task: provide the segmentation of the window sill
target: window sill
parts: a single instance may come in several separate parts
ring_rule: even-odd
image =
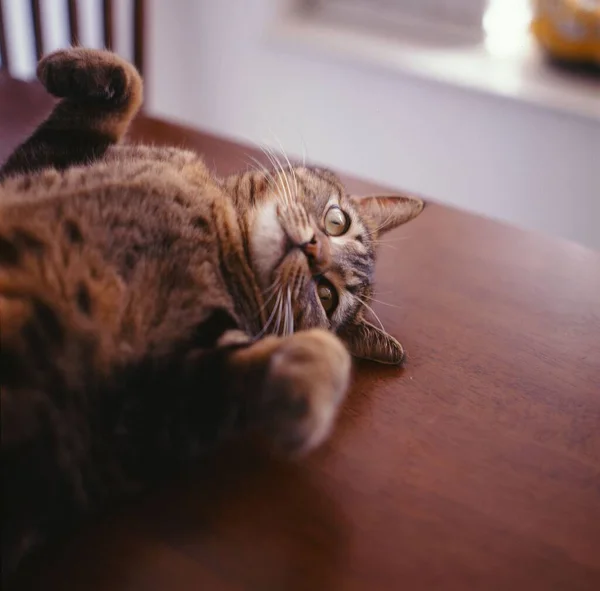
[[[335,55],[368,65],[374,65],[401,73],[481,92],[564,113],[592,119],[600,122],[600,81],[569,73],[559,72],[546,64],[536,47],[531,43],[516,55],[499,57],[491,54],[483,45],[441,47],[406,40],[353,26],[335,23],[313,16],[290,12],[279,17],[268,31],[268,39],[279,44],[314,49],[319,48]]]

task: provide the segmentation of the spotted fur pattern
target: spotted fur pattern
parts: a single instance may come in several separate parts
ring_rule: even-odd
[[[29,551],[85,514],[136,491],[175,467],[183,467],[224,437],[250,430],[261,432],[280,450],[294,454],[306,452],[326,439],[348,386],[351,354],[387,363],[400,363],[404,352],[397,341],[364,319],[372,289],[376,242],[379,234],[419,214],[423,202],[404,196],[358,198],[348,195],[337,177],[329,171],[274,161],[272,169],[248,171],[225,179],[215,177],[196,154],[178,149],[118,144],[142,100],[142,81],[133,67],[112,53],[74,48],[54,53],[41,60],[37,74],[50,93],[61,99],[49,117],[0,169],[0,377],[2,414],[2,574],[10,573]]]

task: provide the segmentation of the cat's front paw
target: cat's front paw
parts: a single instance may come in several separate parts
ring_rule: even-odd
[[[38,78],[49,92],[56,97],[87,101],[104,101],[116,103],[122,103],[134,96],[141,101],[142,81],[135,67],[110,51],[79,48],[71,48],[56,51],[45,56],[38,64],[37,73]]]
[[[270,359],[266,383],[266,403],[263,409],[263,419],[268,434],[276,448],[288,454],[299,455],[309,451],[323,442],[330,432],[349,385],[352,359],[341,341],[331,333],[317,329],[297,333],[283,340]]]

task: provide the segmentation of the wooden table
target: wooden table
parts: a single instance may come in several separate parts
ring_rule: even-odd
[[[300,464],[278,462],[241,443],[232,445],[199,465],[192,473],[121,510],[54,549],[26,577],[22,588],[74,590],[316,590],[564,590],[600,589],[600,254],[573,244],[522,231],[438,205],[430,205],[419,218],[385,238],[377,273],[377,298],[391,305],[374,305],[389,331],[401,339],[410,354],[405,370],[359,363],[352,390],[331,441]],[[141,116],[132,128],[132,139],[194,147],[223,175],[245,165],[247,148]],[[20,109],[43,102],[38,90],[14,89],[5,81],[0,84],[0,158],[18,138],[17,112],[26,126],[34,119]],[[379,190],[374,186],[349,179],[348,185],[355,191]],[[8,102],[13,104],[7,124]]]

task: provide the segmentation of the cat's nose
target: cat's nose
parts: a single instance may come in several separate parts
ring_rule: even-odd
[[[326,236],[320,233],[315,233],[310,241],[303,243],[300,247],[304,253],[308,261],[310,270],[313,275],[320,275],[326,271],[330,266],[331,262],[331,255],[329,242]]]

